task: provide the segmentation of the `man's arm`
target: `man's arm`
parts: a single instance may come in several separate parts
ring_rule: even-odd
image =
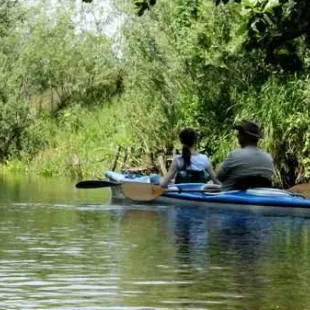
[[[230,154],[225,160],[218,171],[216,176],[217,178],[220,182],[224,182],[228,176],[232,167],[233,167],[234,163],[234,159],[232,154]]]

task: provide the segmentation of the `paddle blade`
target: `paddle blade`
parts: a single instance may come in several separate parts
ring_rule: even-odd
[[[304,184],[298,184],[288,189],[291,192],[301,194],[305,196],[306,198],[310,198],[310,183],[306,183]]]
[[[120,183],[111,181],[103,180],[87,180],[79,182],[75,185],[77,189],[78,188],[90,189],[93,188],[101,188],[115,186],[120,185]]]
[[[123,193],[126,197],[127,198],[134,201],[152,201],[165,192],[165,189],[159,186],[148,183],[129,182],[121,185],[121,188]]]

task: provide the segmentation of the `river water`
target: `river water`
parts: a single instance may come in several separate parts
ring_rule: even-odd
[[[29,177],[1,177],[0,182],[0,309],[109,309],[114,310],[121,309],[196,309],[276,310],[310,309],[310,218],[283,216],[269,216],[243,212],[216,211],[197,207],[152,206],[111,203],[108,189],[86,190],[76,190],[72,181],[64,179],[49,179]]]

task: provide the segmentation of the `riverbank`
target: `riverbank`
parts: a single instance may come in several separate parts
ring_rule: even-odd
[[[235,4],[219,6],[206,2],[197,8],[197,16],[192,16],[187,6],[180,5],[176,10],[172,1],[164,5],[155,5],[153,13],[138,17],[125,6],[115,6],[113,13],[123,15],[126,20],[115,37],[111,38],[98,30],[90,30],[72,22],[75,13],[63,3],[59,3],[59,8],[48,15],[43,5],[32,8],[19,4],[6,7],[10,22],[1,38],[0,57],[6,63],[1,74],[4,83],[0,87],[0,106],[3,116],[0,120],[0,159],[3,169],[53,176],[65,175],[74,178],[103,176],[104,171],[113,167],[118,150],[122,149],[123,153],[117,160],[119,166],[146,168],[162,157],[162,164],[156,163],[161,170],[178,146],[177,136],[182,127],[192,127],[198,131],[200,136],[199,151],[207,154],[216,168],[237,144],[233,127],[234,123],[245,118],[258,122],[263,128],[265,137],[261,145],[274,156],[277,172],[276,181],[287,186],[310,179],[310,83],[308,72],[310,67],[309,52],[305,43],[300,41],[298,46],[303,63],[303,68],[288,69],[268,62],[263,50],[257,47],[249,50],[246,45],[249,33],[239,31],[248,21],[239,18],[239,6]],[[18,17],[25,12],[24,19]]]

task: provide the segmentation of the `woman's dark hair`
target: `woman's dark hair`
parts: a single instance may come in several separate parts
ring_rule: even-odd
[[[182,169],[186,169],[191,163],[191,152],[190,148],[197,142],[197,135],[196,131],[191,128],[186,128],[182,130],[179,135],[180,142],[181,142],[183,146],[182,149],[182,156],[184,163],[184,168]]]

